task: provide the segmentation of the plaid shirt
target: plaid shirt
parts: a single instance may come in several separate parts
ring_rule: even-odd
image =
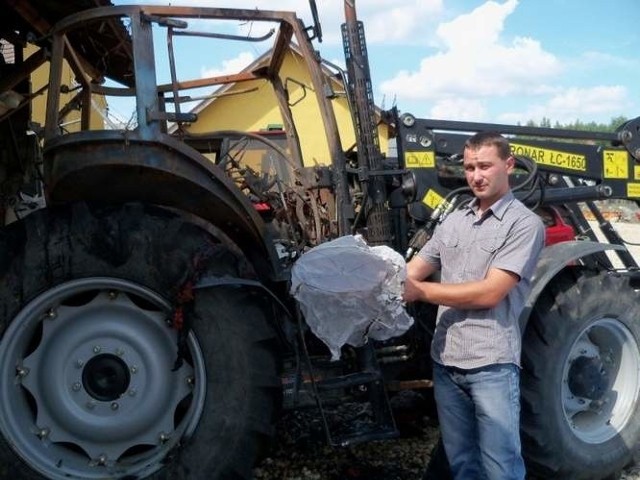
[[[470,369],[498,363],[513,363],[520,366],[521,336],[518,320],[531,287],[531,279],[540,253],[544,245],[544,227],[540,218],[526,207],[509,192],[498,201],[479,218],[477,214],[478,207],[475,199],[466,207],[452,212],[435,231],[433,236],[418,254],[424,260],[437,266],[441,273],[440,282],[445,283],[459,283],[482,280],[492,267],[516,273],[521,280],[497,306],[487,309],[461,309],[444,306],[439,307],[436,328],[431,347],[431,356],[435,362],[464,369]]]

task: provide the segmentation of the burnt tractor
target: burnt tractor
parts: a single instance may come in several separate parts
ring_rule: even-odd
[[[364,30],[352,2],[345,2],[344,46],[347,71],[322,60],[314,46],[323,36],[312,0],[313,25],[307,27],[294,13],[281,11],[147,6],[95,6],[97,2],[2,1],[0,84],[0,178],[2,206],[0,245],[0,479],[247,478],[274,434],[276,422],[284,410],[309,407],[319,409],[328,442],[339,447],[399,435],[392,403],[403,392],[430,393],[429,349],[435,311],[433,305],[408,305],[414,324],[406,333],[384,341],[371,340],[360,346],[343,345],[339,360],[331,361],[326,345],[314,336],[290,291],[291,271],[308,250],[340,237],[360,235],[371,245],[386,245],[408,260],[449,212],[469,201],[460,158],[466,136],[481,130],[497,130],[510,137],[518,164],[512,183],[516,196],[542,215],[547,225],[547,242],[521,322],[523,338],[522,437],[528,472],[543,478],[604,479],[614,475],[633,460],[640,437],[640,315],[638,263],[600,207],[602,200],[640,200],[640,119],[632,120],[613,133],[419,119],[395,109],[379,113],[373,104]],[[263,132],[224,130],[192,132],[198,120],[190,90],[253,81],[270,88],[279,108],[283,130]],[[189,35],[215,41],[270,41],[274,43],[261,67],[233,74],[187,80],[180,77],[173,44],[176,37]],[[286,55],[294,47],[310,76],[303,94],[317,104],[313,131],[298,128],[296,110],[302,82],[280,73]],[[106,125],[105,97],[130,97],[135,104],[135,121],[125,125]],[[231,21],[276,27],[263,36],[233,36],[202,24]],[[347,99],[354,125],[354,146],[343,146],[334,109],[338,97]],[[332,409],[345,402],[362,403],[369,417],[337,426],[329,420]],[[305,162],[301,139],[310,134],[326,143],[327,158],[315,165]],[[397,155],[382,155],[377,130],[380,117],[394,129]],[[30,110],[46,94],[45,124],[34,125]],[[164,37],[167,75],[161,76],[154,52]],[[32,73],[46,62],[50,76],[43,86],[32,85]],[[340,78],[345,91],[337,91],[330,79]]]

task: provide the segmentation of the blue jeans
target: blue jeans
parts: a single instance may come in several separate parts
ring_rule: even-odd
[[[513,364],[498,364],[470,370],[463,370],[434,363],[434,389],[443,443],[455,480],[522,480],[525,476],[525,468],[521,453],[521,446],[519,430],[520,410],[519,368]]]

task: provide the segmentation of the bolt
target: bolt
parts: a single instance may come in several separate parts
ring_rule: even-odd
[[[618,136],[620,140],[624,143],[628,143],[633,137],[633,136],[632,132],[626,129],[619,132]]]
[[[110,406],[113,411],[115,411],[119,409],[119,404],[116,402],[112,402]]]
[[[83,367],[84,365],[84,361],[81,359],[77,359],[75,362],[75,367],[79,369]]]
[[[101,347],[97,345],[93,347],[93,352],[96,354],[100,352],[101,351]]]
[[[425,136],[420,136],[419,138],[419,142],[422,146],[426,148],[430,146],[432,143],[431,139],[429,137]]]
[[[186,379],[187,384],[192,387],[195,385],[195,380],[193,376],[188,376]]]
[[[49,434],[50,432],[48,428],[42,428],[38,430],[37,434],[38,438],[42,440],[46,438]]]
[[[54,319],[57,315],[55,310],[52,308],[48,310],[46,314],[46,317],[50,319]]]
[[[106,465],[107,461],[107,457],[105,454],[101,454],[97,459],[97,464],[102,466]]]
[[[124,350],[121,348],[117,348],[115,351],[116,355],[121,357],[122,356],[124,355]]]
[[[165,443],[170,439],[170,436],[164,432],[161,432],[159,435],[159,439],[160,443],[164,444]]]
[[[128,395],[131,397],[135,397],[137,394],[137,390],[133,388],[128,391]]]
[[[76,392],[80,391],[81,389],[81,384],[79,382],[75,382],[72,386],[72,390]]]
[[[138,367],[134,365],[130,367],[130,370],[132,374],[136,374],[138,370],[137,368]]]
[[[18,367],[16,370],[18,377],[22,378],[26,377],[29,373],[30,372],[29,368],[23,367]]]
[[[86,403],[86,405],[87,409],[92,410],[96,407],[95,401],[91,400]]]
[[[116,291],[111,290],[111,291],[108,292],[108,296],[110,300],[113,300],[117,298],[118,294]]]

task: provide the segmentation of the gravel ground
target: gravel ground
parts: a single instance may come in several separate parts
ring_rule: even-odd
[[[279,425],[277,439],[271,453],[254,472],[256,480],[419,480],[428,461],[430,452],[438,438],[438,429],[426,418],[416,420],[411,431],[407,429],[401,437],[394,440],[374,441],[347,447],[332,447],[327,444],[320,420],[314,411],[290,413]]]
[[[430,453],[438,438],[438,427],[427,417],[418,418],[412,423],[413,428],[404,428],[400,438],[391,440],[375,441],[344,448],[331,448],[325,440],[320,421],[313,412],[296,412],[286,416],[279,425],[277,439],[270,454],[254,471],[255,480],[420,480],[430,457]],[[640,480],[640,464],[624,470],[619,480]]]

